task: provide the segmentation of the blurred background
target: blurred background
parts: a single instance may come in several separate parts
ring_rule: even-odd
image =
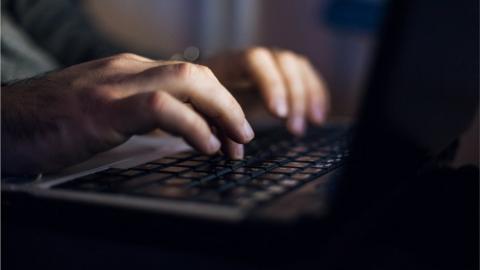
[[[163,59],[168,59],[191,54],[205,57],[230,49],[240,49],[256,45],[279,47],[292,50],[309,57],[325,79],[330,89],[332,100],[332,117],[339,119],[351,119],[355,114],[366,74],[375,44],[375,40],[385,0],[188,0],[84,0],[87,13],[98,29],[114,42],[135,52]],[[475,123],[465,135],[457,160],[457,164],[473,163],[478,164],[478,115]]]
[[[341,116],[351,116],[355,109],[355,102],[372,44],[375,26],[371,19],[378,15],[382,0],[342,0],[338,1],[318,0],[189,0],[106,0],[100,1],[90,0],[85,2],[87,10],[100,30],[117,42],[138,52],[163,58],[170,58],[182,53],[189,47],[198,48],[202,58],[229,49],[239,49],[257,45],[286,48],[308,56],[325,78],[329,86],[333,89],[334,115]],[[353,22],[341,18],[346,12],[347,18],[357,18]]]

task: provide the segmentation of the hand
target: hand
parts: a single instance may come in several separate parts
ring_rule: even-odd
[[[212,154],[218,151],[221,146],[219,139],[212,133],[211,125],[217,130],[221,140],[227,145],[235,143],[235,147],[224,147],[225,151],[233,158],[241,158],[243,154],[243,144],[251,140],[254,134],[240,106],[230,93],[220,84],[208,67],[182,62],[156,61],[132,54],[123,54],[111,57],[84,63],[41,77],[19,82],[2,88],[2,164],[5,173],[12,175],[51,172],[86,159],[94,154],[111,148],[124,142],[132,135],[145,133],[158,128],[170,133],[182,136],[189,144],[202,153]]]
[[[261,47],[256,47],[244,51],[220,55],[207,60],[203,63],[210,67],[224,86],[237,96],[239,91],[234,91],[239,87],[252,84],[259,89],[268,110],[275,116],[287,119],[287,127],[293,134],[300,135],[304,133],[307,121],[316,124],[321,124],[325,121],[329,104],[329,97],[325,84],[308,59],[289,51],[268,49]]]

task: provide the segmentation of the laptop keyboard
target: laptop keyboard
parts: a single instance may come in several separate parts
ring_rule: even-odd
[[[115,194],[155,198],[162,198],[193,201],[226,205],[234,205],[248,207],[268,202],[342,165],[349,154],[348,145],[349,136],[344,128],[335,128],[318,128],[309,131],[307,135],[301,138],[293,137],[282,130],[276,130],[263,134],[258,134],[256,139],[247,145],[245,151],[247,156],[242,160],[230,160],[221,155],[211,156],[202,155],[194,152],[183,153],[166,157],[127,169],[118,169],[112,168],[57,185],[52,188],[91,192]]]

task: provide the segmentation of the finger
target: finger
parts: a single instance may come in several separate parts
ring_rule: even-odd
[[[119,55],[121,56],[132,59],[132,60],[137,61],[149,63],[156,62],[158,61],[153,60],[153,59],[142,56],[137,54],[129,53],[123,53]]]
[[[304,133],[306,125],[305,121],[306,103],[306,91],[303,82],[301,70],[299,64],[298,57],[294,54],[290,52],[278,51],[275,54],[278,65],[288,90],[289,104],[290,108],[287,120],[287,127],[294,135],[301,135]]]
[[[264,48],[253,48],[255,49],[248,50],[245,57],[246,65],[248,72],[260,89],[263,98],[269,110],[275,115],[279,117],[286,117],[288,113],[287,90],[284,84],[281,73],[278,69],[277,65],[271,52]]]
[[[309,61],[305,58],[301,57],[300,63],[302,67],[302,72],[307,93],[306,97],[307,111],[307,115],[310,121],[317,124],[321,124],[325,121],[328,110],[329,103],[328,92],[326,88],[325,84]]]
[[[238,103],[234,98],[218,81],[210,70],[206,67],[187,63],[182,63],[171,65],[165,65],[146,70],[125,81],[122,85],[124,91],[131,92],[144,92],[161,90],[167,92],[181,101],[192,104],[197,111],[209,118],[219,129],[224,130],[227,136],[239,143],[246,143],[253,139],[254,135],[252,128],[246,119],[243,111]]]
[[[244,155],[244,145],[242,144],[237,143],[229,138],[229,137],[225,135],[225,133],[217,131],[217,135],[221,142],[221,151],[231,159],[238,160],[243,159]]]
[[[230,159],[237,160],[243,159],[244,153],[244,148],[243,144],[240,144],[235,142],[228,137],[225,133],[225,132],[219,129],[213,125],[211,125],[212,132],[218,137],[221,143],[221,153],[229,157]]]
[[[77,68],[85,68],[84,65],[87,65],[89,69],[95,69],[99,70],[102,77],[111,78],[110,76],[113,75],[113,79],[108,82],[113,83],[122,84],[124,76],[117,76],[120,75],[125,75],[137,73],[144,71],[148,69],[164,65],[171,64],[183,63],[179,61],[171,61],[155,60],[138,55],[130,53],[122,53],[116,55],[88,62],[83,64],[77,65]],[[96,77],[100,76],[96,73],[94,73]]]
[[[192,109],[167,93],[163,92],[145,92],[115,101],[112,105],[112,113],[110,118],[116,130],[128,136],[145,133],[154,129],[159,128],[165,131],[182,137],[192,146],[199,151],[206,154],[212,154],[218,151],[220,147],[220,142],[211,131],[206,121]]]

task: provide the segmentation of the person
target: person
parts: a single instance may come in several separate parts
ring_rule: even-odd
[[[328,93],[324,82],[307,58],[290,51],[260,47],[254,47],[215,56],[197,63],[152,59],[132,53],[123,53],[100,36],[88,22],[77,1],[20,0],[2,1],[2,110],[2,175],[30,175],[53,172],[87,159],[93,155],[121,144],[133,135],[146,133],[158,129],[181,137],[196,150],[205,154],[214,154],[220,150],[233,159],[241,159],[243,155],[243,145],[253,139],[254,133],[245,112],[258,100],[250,100],[242,107],[236,99],[242,92],[238,85],[245,81],[259,91],[258,101],[263,103],[271,114],[284,120],[289,131],[296,135],[302,135],[308,123],[323,124],[328,110]]]

